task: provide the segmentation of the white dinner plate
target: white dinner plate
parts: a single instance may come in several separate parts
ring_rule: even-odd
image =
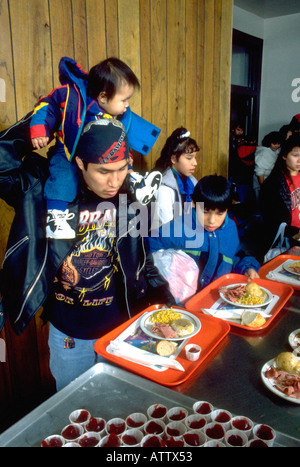
[[[260,304],[254,305],[248,305],[230,301],[230,300],[226,298],[222,292],[219,292],[219,294],[223,301],[224,301],[229,304],[234,306],[238,306],[240,308],[258,308],[267,305],[271,302],[273,298],[273,294],[268,290],[263,287],[259,286],[267,295],[267,296],[264,302]],[[239,283],[235,284],[231,284],[225,288],[229,289],[240,285],[247,285],[247,283]]]
[[[189,338],[193,336],[199,332],[201,328],[201,323],[199,319],[194,315],[184,310],[179,309],[175,307],[173,311],[182,314],[182,319],[186,319],[190,320],[193,324],[194,328],[193,332],[187,335],[181,337],[173,338],[164,338],[159,336],[151,331],[151,327],[156,323],[150,321],[151,316],[158,311],[162,311],[165,309],[161,309],[145,313],[141,318],[140,322],[140,326],[143,332],[153,338],[163,340],[176,341],[180,341]]]
[[[289,269],[294,265],[292,264],[300,264],[300,260],[298,261],[290,260],[288,261],[287,261],[282,265],[285,270],[290,273],[295,275],[300,276],[300,272],[295,272]]]
[[[290,332],[289,339],[289,343],[293,349],[295,349],[299,348],[299,352],[300,350],[300,329],[296,329],[296,330],[291,333]]]
[[[275,358],[273,358],[263,365],[263,366],[261,370],[261,377],[263,382],[268,389],[275,394],[284,399],[296,404],[300,404],[300,399],[296,399],[289,396],[288,396],[276,388],[274,384],[275,384],[273,379],[271,378],[266,378],[265,374],[269,367],[273,365]]]

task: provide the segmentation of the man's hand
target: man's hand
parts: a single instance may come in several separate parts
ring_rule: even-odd
[[[47,136],[43,136],[41,137],[37,137],[32,139],[32,144],[35,150],[36,149],[43,149],[41,148],[46,147],[49,141],[49,137]]]

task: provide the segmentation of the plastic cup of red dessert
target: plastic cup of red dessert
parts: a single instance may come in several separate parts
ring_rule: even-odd
[[[185,424],[189,430],[200,430],[204,428],[204,427],[207,423],[207,419],[203,416],[201,414],[195,413],[194,414],[190,414],[185,420]]]
[[[96,432],[100,434],[100,436],[104,436],[106,433],[105,429],[106,427],[106,422],[103,418],[99,417],[90,417],[90,419],[84,425],[86,432]]]
[[[273,445],[276,435],[275,430],[269,426],[265,424],[258,424],[253,427],[253,438],[261,440],[265,443],[270,447]]]
[[[221,409],[215,409],[211,414],[211,421],[213,422],[217,422],[221,424],[225,430],[226,430],[230,429],[231,425],[232,414],[229,411]]]
[[[41,447],[61,447],[65,444],[65,440],[63,436],[54,434],[47,437],[41,442]]]
[[[173,407],[167,411],[167,421],[169,422],[176,421],[180,421],[184,422],[184,421],[188,415],[188,410],[182,407],[178,406],[179,407]]]
[[[165,428],[165,424],[162,420],[158,419],[151,419],[146,422],[144,426],[144,430],[145,434],[158,435],[162,435],[164,432]]]
[[[122,443],[120,437],[113,433],[112,433],[105,436],[100,440],[99,447],[105,447],[110,448],[121,447]]]
[[[129,429],[137,429],[141,431],[145,430],[144,429],[144,426],[147,421],[147,418],[145,414],[140,412],[137,412],[130,414],[125,421],[128,428]]]
[[[69,419],[70,423],[86,424],[90,418],[91,416],[90,412],[85,409],[76,409],[78,410],[74,410],[69,416]]]
[[[242,416],[234,416],[231,420],[231,428],[239,430],[245,433],[249,439],[252,433],[253,426],[253,422],[248,417]]]
[[[248,438],[246,434],[242,431],[235,429],[231,429],[231,430],[226,431],[224,440],[227,447],[246,447],[248,443]]]
[[[149,447],[153,448],[160,447],[163,445],[163,441],[161,437],[158,435],[157,435],[148,434],[144,436],[141,441],[141,447]]]
[[[225,430],[223,426],[220,423],[216,422],[209,422],[204,428],[204,432],[209,440],[211,439],[213,440],[217,440],[223,442],[225,434]]]
[[[134,428],[125,431],[121,436],[122,446],[127,447],[136,447],[140,446],[142,440],[144,436],[144,435],[141,430]]]
[[[99,433],[90,431],[91,432],[86,432],[80,436],[77,442],[80,446],[81,447],[98,447],[101,439],[101,437]]]
[[[167,420],[166,419],[166,415],[168,410],[167,407],[162,404],[157,403],[150,406],[147,410],[147,415],[149,419],[159,419],[163,421]]]
[[[127,428],[125,420],[121,418],[117,417],[110,419],[106,424],[106,430],[107,434],[111,434],[113,433],[117,435],[117,436],[121,436],[125,431]]]
[[[187,360],[192,361],[197,361],[199,358],[201,352],[201,348],[199,345],[193,344],[188,344],[187,346],[186,344],[185,351]]]
[[[210,403],[206,401],[198,401],[193,404],[193,409],[194,413],[198,413],[202,415],[205,419],[206,417],[207,422],[210,422],[211,420],[211,414],[213,411],[213,405]]]
[[[171,438],[171,437],[176,440],[180,438],[186,433],[187,429],[186,425],[183,423],[179,421],[172,421],[167,424],[164,431],[164,437],[167,439]]]
[[[204,432],[202,432],[198,430],[188,430],[183,436],[185,446],[190,447],[199,447],[203,446],[206,442],[207,441],[207,437]]]
[[[61,437],[62,435],[66,442],[77,442],[78,438],[84,433],[84,429],[82,425],[80,424],[75,423],[71,423],[63,428],[61,432]]]

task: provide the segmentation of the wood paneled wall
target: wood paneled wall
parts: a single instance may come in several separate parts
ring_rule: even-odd
[[[231,46],[233,0],[0,0],[0,130],[7,128],[30,110],[41,95],[48,94],[52,88],[59,85],[58,74],[58,63],[62,56],[72,57],[87,71],[95,64],[109,56],[117,56],[129,64],[141,81],[141,90],[134,95],[130,103],[131,109],[162,129],[156,145],[147,157],[137,156],[135,167],[139,170],[148,170],[153,166],[168,135],[177,127],[182,125],[188,128],[200,147],[196,177],[212,173],[227,174],[230,96]],[[48,368],[47,341],[47,328],[43,328],[37,316],[21,337],[14,336],[8,323],[0,336],[6,340],[7,350],[7,363],[0,363],[0,432],[4,416],[21,407],[26,411],[54,390]],[[0,262],[3,258],[13,211],[1,201],[0,208]]]

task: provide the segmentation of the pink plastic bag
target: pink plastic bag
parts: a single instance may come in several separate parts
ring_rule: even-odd
[[[177,304],[182,303],[192,296],[197,292],[199,271],[198,267],[194,259],[181,250],[168,249],[166,250],[159,250],[153,253],[154,264],[158,269],[161,275],[166,279],[169,284],[170,290]]]

